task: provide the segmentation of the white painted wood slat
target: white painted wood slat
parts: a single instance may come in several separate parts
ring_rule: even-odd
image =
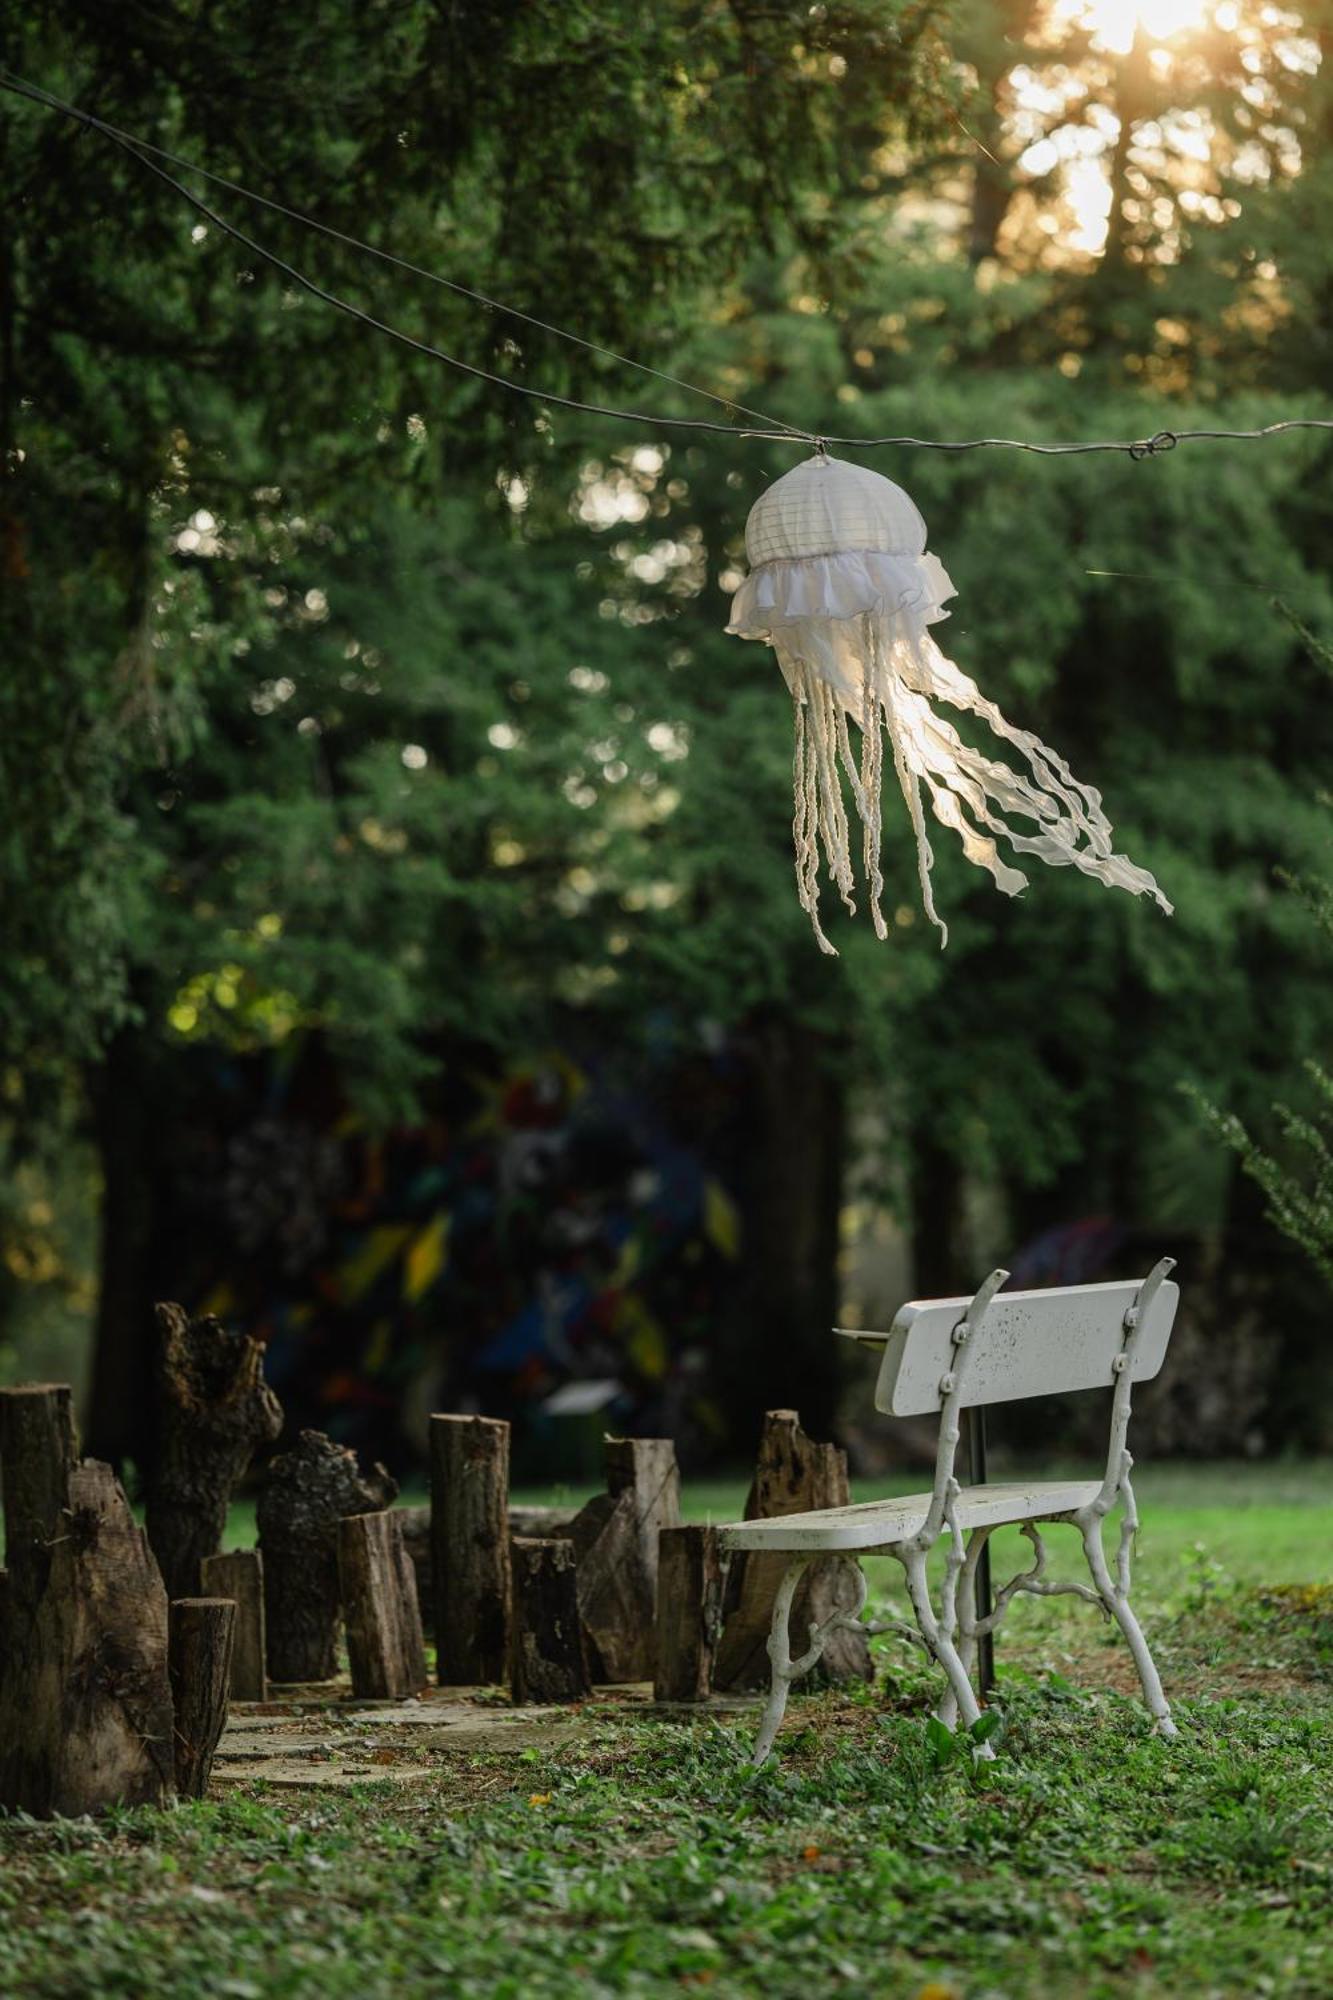
[[[928,1493],[723,1526],[717,1531],[722,1548],[731,1550],[864,1551],[904,1542],[922,1531],[933,1497]],[[990,1527],[1063,1515],[1086,1505],[1099,1493],[1100,1481],[1078,1481],[1007,1483],[964,1488],[956,1503],[957,1520],[965,1533],[975,1527]]]
[[[1124,1344],[1124,1318],[1140,1290],[1138,1281],[997,1294],[990,1307],[965,1365],[962,1406],[970,1407],[1113,1385],[1113,1364]],[[852,1336],[866,1346],[884,1344],[875,1402],[879,1411],[901,1417],[937,1412],[942,1408],[941,1379],[955,1367],[957,1352],[952,1335],[971,1301],[961,1298],[911,1302],[900,1310],[887,1337],[861,1333]],[[1132,1374],[1134,1381],[1152,1380],[1162,1366],[1179,1298],[1179,1287],[1169,1280],[1160,1284],[1135,1350]]]

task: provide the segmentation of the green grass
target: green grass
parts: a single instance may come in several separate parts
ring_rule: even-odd
[[[1243,1462],[1200,1465],[1183,1462],[1142,1468],[1134,1473],[1142,1520],[1137,1559],[1140,1587],[1161,1598],[1169,1598],[1184,1575],[1212,1562],[1234,1580],[1271,1583],[1333,1580],[1333,1462]],[[722,1522],[742,1517],[748,1485],[740,1475],[732,1479],[689,1482],[682,1493],[682,1511],[686,1520]],[[590,1485],[531,1487],[515,1490],[515,1503],[577,1506],[601,1489]],[[862,1501],[920,1490],[923,1482],[920,1474],[854,1482],[854,1498]],[[225,1543],[230,1547],[252,1547],[256,1537],[253,1499],[242,1499],[233,1507]],[[993,1542],[997,1563],[1022,1551],[1016,1533],[1003,1533]],[[1100,1466],[1062,1464],[1051,1469],[1049,1476],[1096,1476]],[[426,1500],[426,1489],[410,1487],[401,1496],[406,1505]],[[994,1477],[1008,1476],[1002,1466]]]
[[[1219,1562],[1232,1578],[1258,1582],[1333,1581],[1333,1462],[1241,1462],[1198,1465],[1181,1461],[1136,1469],[1134,1479],[1141,1517],[1138,1558],[1139,1576],[1150,1593],[1169,1595],[1176,1578],[1202,1560]],[[741,1518],[748,1488],[743,1477],[728,1481],[691,1482],[684,1488],[682,1510],[687,1520],[719,1522]],[[853,1496],[858,1502],[923,1490],[930,1477],[917,1472],[892,1479],[854,1481]],[[598,1489],[592,1487],[531,1489],[515,1496],[527,1504],[577,1504]],[[1092,1464],[1061,1464],[1037,1475],[1099,1477],[1103,1467]],[[997,1564],[1007,1551],[1020,1555],[1022,1546],[1016,1533],[994,1542]],[[997,1480],[1011,1474],[1002,1466],[992,1474]]]
[[[1277,1588],[1291,1577],[1315,1585],[1330,1575],[1328,1470],[1244,1467],[1145,1474],[1139,1599],[1183,1732],[1175,1746],[1150,1736],[1115,1634],[1071,1599],[1020,1602],[1001,1642],[1001,1752],[991,1766],[937,1750],[925,1725],[934,1682],[917,1658],[881,1641],[876,1687],[799,1696],[773,1762],[757,1776],[744,1765],[751,1715],[642,1712],[613,1701],[586,1705],[580,1730],[524,1751],[437,1752],[419,1786],[367,1785],[354,1794],[266,1792],[259,1784],[211,1804],[71,1826],[0,1825],[0,1995],[241,1996],[241,2000],[467,2000],[612,1995],[853,1996],[855,2000],[1149,2000],[1149,1996],[1272,1995],[1311,2000],[1333,1993],[1333,1590]],[[732,1513],[737,1495],[693,1492],[690,1508]]]
[[[1138,1556],[1139,1576],[1150,1593],[1169,1595],[1176,1578],[1202,1560],[1219,1562],[1234,1579],[1268,1583],[1333,1580],[1333,1462],[1241,1462],[1198,1465],[1186,1462],[1144,1467],[1134,1472],[1142,1519]],[[682,1494],[682,1512],[686,1520],[719,1522],[741,1518],[748,1489],[743,1475],[732,1479],[687,1482]],[[590,1485],[528,1487],[514,1492],[515,1503],[577,1506],[601,1489]],[[920,1490],[925,1482],[921,1474],[854,1482],[854,1499],[867,1500]],[[229,1523],[228,1546],[252,1546],[255,1538],[253,1503],[239,1502]],[[1098,1476],[1100,1466],[1060,1464],[1048,1476]],[[414,1504],[428,1498],[424,1489],[404,1491],[403,1501]],[[1007,1545],[1003,1537],[996,1543],[997,1561]],[[993,1476],[1009,1476],[1003,1466]]]

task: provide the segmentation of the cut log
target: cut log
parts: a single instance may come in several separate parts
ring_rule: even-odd
[[[433,1636],[434,1610],[434,1591],[431,1561],[431,1509],[429,1505],[416,1505],[396,1510],[401,1521],[405,1548],[413,1566],[423,1633],[427,1637]]]
[[[654,1676],[654,1697],[660,1702],[700,1702],[711,1692],[713,1661],[722,1618],[722,1563],[716,1528],[708,1526],[686,1525],[663,1528],[660,1539],[656,1608],[656,1668]]]
[[[656,1613],[658,1537],[662,1528],[679,1524],[679,1478],[672,1441],[606,1438],[608,1492],[587,1502],[568,1529],[577,1558],[579,1603],[592,1673],[600,1684],[653,1680],[655,1668],[654,1622]]]
[[[295,1447],[272,1460],[258,1503],[257,1518],[263,1569],[269,1676],[279,1682],[328,1680],[336,1674],[340,1608],[336,1525],[343,1516],[382,1509],[397,1496],[397,1484],[380,1464],[363,1476],[353,1453],[317,1431],[302,1431]]]
[[[62,1532],[68,1501],[68,1480],[80,1456],[69,1386],[40,1384],[5,1390],[0,1408],[0,1488],[3,1494],[8,1568],[21,1578],[27,1565],[44,1573],[51,1543]]]
[[[46,1817],[100,1812],[113,1805],[163,1804],[173,1792],[172,1701],[168,1670],[167,1598],[157,1565],[110,1466],[80,1459],[67,1386],[40,1386],[0,1391],[0,1461],[3,1465],[7,1568],[0,1600],[0,1807]]]
[[[585,1646],[593,1679],[600,1684],[631,1682],[651,1677],[651,1633],[653,1609],[640,1557],[637,1514],[633,1493],[595,1495],[580,1511],[571,1526],[568,1542],[576,1560],[578,1596]]]
[[[578,1605],[574,1548],[567,1539],[542,1540],[516,1537],[512,1544],[513,1611],[512,1620],[511,1690],[515,1703],[556,1703],[583,1699],[592,1691]]]
[[[470,1685],[502,1682],[510,1673],[511,1565],[508,1517],[509,1424],[475,1416],[433,1415],[430,1420],[430,1462],[432,1497],[432,1565],[435,1596],[435,1633],[439,1685]]]
[[[257,1548],[205,1557],[201,1565],[203,1590],[206,1596],[233,1600],[237,1608],[232,1645],[230,1695],[234,1702],[262,1702],[267,1699],[266,1640],[262,1558]]]
[[[175,1710],[174,1759],[176,1789],[180,1797],[202,1799],[206,1794],[215,1752],[227,1719],[236,1603],[228,1598],[173,1599],[170,1606],[170,1678]]]
[[[405,1542],[415,1570],[419,1604],[424,1635],[432,1638],[434,1631],[434,1588],[431,1551],[431,1506],[419,1505],[396,1509],[402,1521]],[[520,1535],[528,1538],[547,1539],[565,1537],[577,1512],[577,1508],[543,1505],[511,1506],[508,1515],[510,1537]]]
[[[575,1508],[544,1505],[511,1505],[509,1509],[509,1528],[511,1536],[520,1536],[530,1539],[556,1539],[567,1538],[569,1529],[579,1510]]]
[[[347,1516],[338,1523],[338,1563],[353,1694],[364,1698],[401,1700],[420,1692],[427,1678],[414,1568],[405,1546],[401,1515],[391,1511]]]
[[[766,1413],[745,1519],[761,1519],[850,1504],[846,1454],[831,1444],[814,1442],[802,1431],[796,1411],[779,1410]],[[716,1690],[751,1688],[768,1684],[767,1643],[774,1599],[789,1559],[786,1555],[749,1552],[733,1557],[726,1595],[726,1617],[714,1664],[713,1685]],[[811,1564],[797,1590],[789,1621],[794,1650],[804,1649],[808,1627],[840,1610],[852,1610],[857,1600],[856,1564],[851,1558],[831,1557]],[[827,1682],[871,1677],[867,1637],[859,1631],[842,1630],[831,1635],[815,1676]]]
[[[158,1447],[147,1484],[145,1525],[171,1599],[190,1597],[200,1590],[202,1560],[220,1550],[231,1495],[259,1447],[276,1440],[282,1425],[281,1406],[263,1379],[263,1346],[250,1336],[228,1329],[211,1317],[191,1319],[178,1304],[160,1303],[156,1308],[158,1343],[155,1378]]]
[[[633,1493],[641,1561],[651,1596],[655,1601],[658,1569],[658,1539],[661,1529],[680,1524],[680,1480],[674,1443],[669,1439],[633,1438],[621,1439],[608,1436],[605,1440],[607,1490],[614,1496],[626,1491]]]

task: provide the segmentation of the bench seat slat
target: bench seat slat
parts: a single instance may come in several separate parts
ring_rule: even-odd
[[[717,1530],[723,1549],[798,1553],[804,1551],[863,1551],[888,1546],[913,1538],[925,1524],[932,1496],[926,1493],[759,1520],[727,1524]],[[964,1488],[957,1501],[957,1515],[961,1528],[993,1527],[1065,1514],[1089,1503],[1101,1489],[1099,1480],[997,1484]]]

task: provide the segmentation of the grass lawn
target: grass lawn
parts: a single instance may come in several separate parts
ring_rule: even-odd
[[[1333,1484],[1328,1469],[1249,1467],[1145,1471],[1138,1600],[1183,1731],[1173,1746],[1149,1735],[1123,1648],[1092,1611],[1070,1600],[1020,1601],[1001,1639],[1003,1736],[993,1765],[936,1748],[925,1728],[934,1678],[890,1641],[877,1642],[877,1685],[798,1696],[772,1764],[757,1776],[742,1761],[754,1726],[749,1714],[654,1713],[608,1700],[585,1705],[579,1728],[525,1748],[424,1751],[421,1782],[320,1794],[247,1786],[209,1804],[58,1827],[0,1822],[0,1994],[32,1996],[418,1996],[823,1995],[912,2000],[1272,1994],[1322,2000],[1333,1991]],[[732,1514],[741,1495],[692,1490],[691,1513]]]

